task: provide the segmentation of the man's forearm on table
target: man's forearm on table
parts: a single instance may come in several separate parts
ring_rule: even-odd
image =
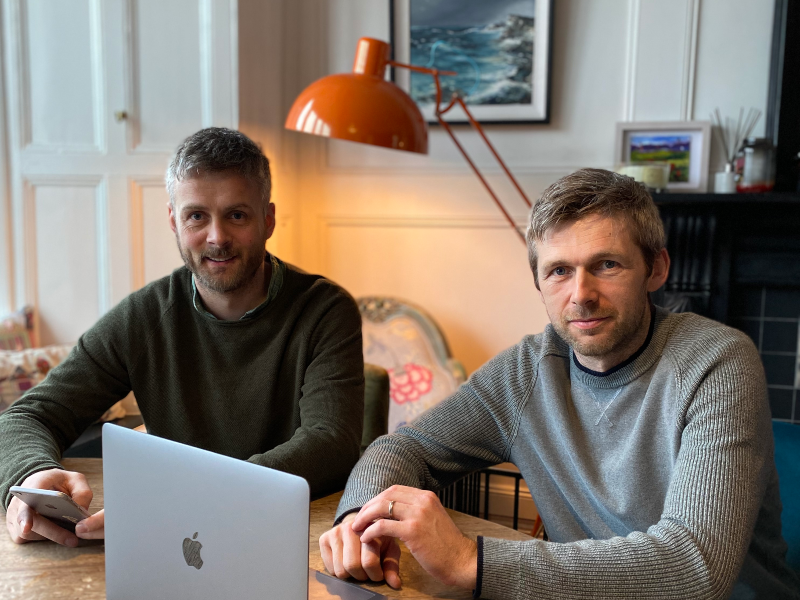
[[[255,455],[249,458],[249,462],[276,469],[305,478],[310,485],[312,497],[317,497],[321,494],[341,490],[353,466],[357,461],[361,443],[354,431],[342,431],[334,432],[328,429],[302,428],[288,441],[267,452]]]
[[[32,474],[46,469],[59,468],[60,450],[55,439],[46,427],[28,416],[22,415],[13,407],[0,417],[0,501],[5,510],[12,498],[9,492],[11,486],[18,485]]]

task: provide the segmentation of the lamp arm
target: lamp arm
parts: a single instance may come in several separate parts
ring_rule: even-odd
[[[474,117],[461,97],[456,94],[446,108],[438,113],[437,117],[448,112],[456,103],[460,106],[466,115],[471,125],[479,134],[490,150],[529,208],[532,208],[532,203],[523,190],[520,185],[507,166],[486,135],[480,123]]]
[[[525,236],[518,228],[513,219],[504,207],[496,194],[454,134],[449,125],[440,114],[436,114],[439,123],[448,133],[456,146],[495,202],[497,206],[511,226],[521,239],[523,243],[526,243]]]
[[[428,74],[433,77],[436,88],[436,108],[435,115],[439,123],[451,137],[455,145],[486,189],[503,215],[524,243],[526,243],[525,236],[518,228],[513,219],[507,211],[490,185],[457,138],[448,123],[442,117],[457,104],[462,108],[472,127],[476,130],[516,189],[528,206],[533,205],[499,154],[489,140],[478,121],[474,117],[463,100],[458,94],[454,94],[447,105],[442,109],[442,90],[439,75],[457,75],[451,71],[445,71],[390,61],[389,65],[408,69],[412,71]]]

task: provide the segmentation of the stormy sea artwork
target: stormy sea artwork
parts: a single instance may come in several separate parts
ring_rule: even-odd
[[[540,0],[410,0],[410,56],[412,64],[457,72],[458,76],[442,76],[443,101],[448,101],[453,91],[457,91],[470,105],[496,105],[531,104],[533,93],[533,65],[535,18],[535,2]],[[411,73],[411,96],[419,104],[435,103],[435,86],[430,75]]]
[[[642,135],[633,134],[630,138],[630,161],[635,162],[667,162],[672,164],[669,182],[688,182],[690,174],[691,154],[691,135],[680,134]]]

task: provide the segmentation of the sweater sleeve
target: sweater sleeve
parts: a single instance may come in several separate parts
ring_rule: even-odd
[[[329,307],[320,312],[323,316],[309,329],[311,354],[306,367],[300,398],[300,425],[289,440],[264,453],[251,456],[248,461],[301,476],[308,481],[312,497],[318,497],[342,489],[349,473],[359,456],[364,414],[364,372],[360,314],[354,299],[338,288],[328,299]]]
[[[424,413],[411,424],[373,442],[353,470],[336,513],[337,523],[348,513],[360,507],[387,488],[395,484],[431,490],[440,490],[467,473],[507,460],[514,427],[520,417],[522,404],[529,394],[532,381],[529,357],[517,346],[506,350],[475,372],[455,394]]]
[[[727,336],[713,340],[715,348],[696,353],[695,360],[676,365],[682,404],[679,413],[683,416],[681,440],[661,518],[646,530],[604,540],[586,540],[562,544],[539,541],[515,542],[484,538],[481,596],[490,599],[555,598],[728,598],[744,561],[766,488],[773,450],[770,420],[763,369],[752,342]],[[713,359],[701,366],[701,355],[712,353]]]
[[[124,359],[120,356],[117,337],[113,332],[121,328],[120,314],[126,307],[117,305],[82,336],[67,358],[59,365],[50,371],[44,380],[29,391],[0,416],[0,499],[6,509],[11,499],[8,488],[20,483],[33,473],[52,468],[60,468],[61,453],[72,444],[88,426],[94,422],[117,401],[125,397],[131,390]]]

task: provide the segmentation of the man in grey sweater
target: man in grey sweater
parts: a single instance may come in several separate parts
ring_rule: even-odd
[[[551,323],[542,334],[528,336],[484,365],[454,395],[406,427],[373,443],[353,470],[337,512],[336,526],[319,539],[326,568],[341,578],[384,580],[393,587],[400,586],[397,539],[402,540],[424,569],[446,583],[474,590],[475,597],[496,598],[798,598],[798,581],[785,563],[786,545],[781,536],[781,510],[765,381],[759,355],[747,335],[695,314],[671,314],[650,304],[648,296],[665,282],[669,268],[663,229],[656,207],[644,187],[623,176],[587,168],[563,178],[547,189],[532,211],[527,236],[531,268]],[[488,538],[468,539],[454,526],[433,492],[469,472],[504,461],[513,462],[525,477],[550,539],[515,542]]]

